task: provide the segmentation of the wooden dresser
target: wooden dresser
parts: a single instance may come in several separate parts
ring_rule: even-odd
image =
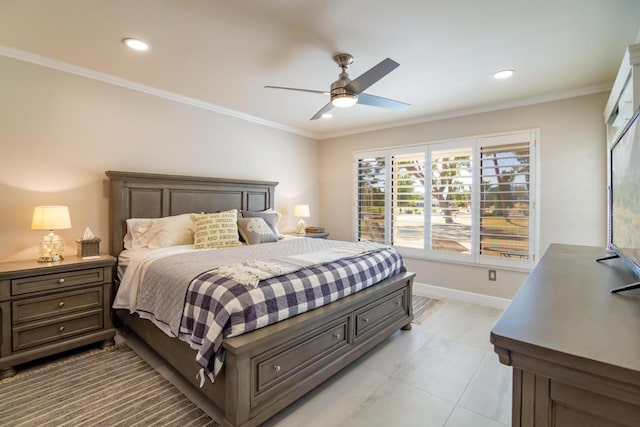
[[[607,255],[603,248],[552,244],[491,331],[491,340],[502,363],[513,367],[513,426],[590,426],[640,426],[640,290],[614,295],[609,289],[639,280],[623,264],[619,258],[597,263],[597,258]]]
[[[105,345],[112,345],[115,332],[110,317],[112,273],[116,258],[105,255],[91,259],[83,259],[70,255],[58,264],[39,263],[34,260],[0,263],[0,378],[15,375],[14,366],[42,357],[95,342],[101,342]]]

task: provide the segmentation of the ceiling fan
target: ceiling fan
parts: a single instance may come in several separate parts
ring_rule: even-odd
[[[399,66],[397,62],[387,58],[352,81],[347,72],[347,67],[353,63],[353,56],[345,53],[340,53],[333,57],[334,60],[343,71],[339,74],[339,79],[332,83],[330,92],[324,91],[275,86],[264,86],[268,88],[299,91],[326,95],[330,95],[330,101],[313,116],[309,120],[317,120],[334,107],[343,108],[351,107],[357,103],[367,105],[397,110],[405,110],[411,105],[398,101],[363,93],[368,88]]]

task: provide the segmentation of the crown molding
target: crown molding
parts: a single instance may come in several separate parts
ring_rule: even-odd
[[[274,122],[226,108],[204,101],[128,80],[111,75],[50,58],[6,46],[0,45],[0,55],[76,75],[129,89],[181,103],[239,119],[256,124],[314,139],[320,139],[320,135]]]

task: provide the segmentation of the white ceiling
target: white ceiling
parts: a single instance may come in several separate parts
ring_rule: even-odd
[[[0,53],[17,58],[35,54],[42,64],[50,60],[94,71],[204,102],[205,107],[226,109],[318,138],[519,104],[536,99],[546,99],[607,90],[614,79],[626,46],[636,41],[640,23],[640,0],[305,0],[0,0]],[[339,69],[331,57],[338,52],[348,52],[356,58],[349,70],[352,80],[388,56],[401,65],[365,92],[410,103],[412,108],[401,112],[360,105],[347,109],[334,109],[333,119],[310,121],[310,117],[329,100],[322,95],[265,89],[265,84],[324,90],[338,77]],[[126,36],[145,40],[152,46],[147,53],[132,52],[120,42]],[[515,76],[505,81],[493,80],[492,73],[505,67],[517,70]]]

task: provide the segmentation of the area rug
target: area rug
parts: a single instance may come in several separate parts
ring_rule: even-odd
[[[412,295],[413,305],[413,312],[414,318],[413,323],[417,324],[421,324],[427,317],[431,316],[442,303],[442,301],[436,299],[418,295]]]
[[[183,394],[125,345],[120,345],[109,349],[88,351],[76,356],[48,364],[0,381],[0,424],[10,426],[176,426],[209,426],[216,425],[204,412],[186,398]]]

